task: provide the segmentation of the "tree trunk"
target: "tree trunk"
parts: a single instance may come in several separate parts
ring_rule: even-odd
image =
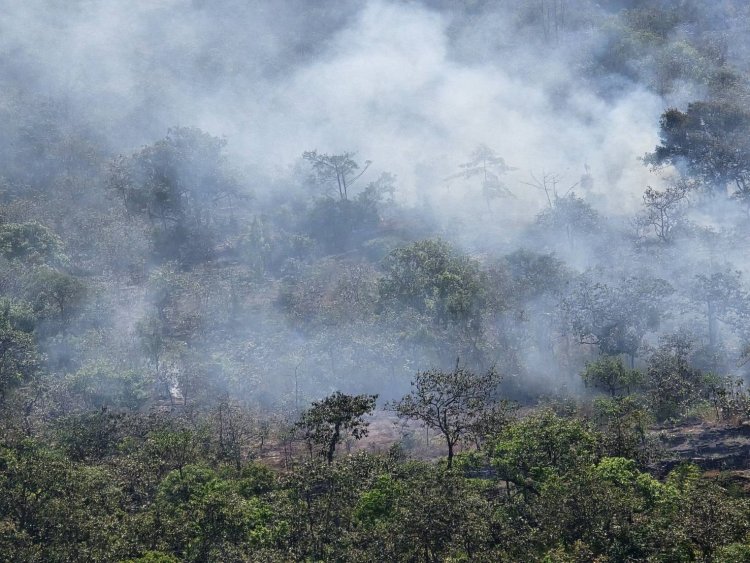
[[[339,439],[340,435],[340,427],[338,423],[334,426],[334,432],[332,437],[329,443],[328,449],[326,457],[329,464],[332,463],[335,451],[336,445]]]

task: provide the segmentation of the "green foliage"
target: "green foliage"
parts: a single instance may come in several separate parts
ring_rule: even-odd
[[[379,214],[376,202],[368,198],[364,192],[354,199],[336,200],[332,198],[324,198],[316,200],[306,217],[305,226],[305,233],[313,240],[317,241],[325,253],[341,253],[355,248],[373,236],[380,220]]]
[[[115,453],[118,445],[127,431],[124,425],[127,421],[124,414],[102,409],[98,411],[88,411],[78,414],[70,414],[57,421],[57,440],[59,444],[71,459],[77,462],[88,461],[97,461]]]
[[[27,333],[3,326],[0,330],[0,405],[2,404],[8,393],[20,385],[29,381],[36,376],[40,369],[40,360],[33,336]]]
[[[696,553],[705,560],[711,560],[721,546],[742,541],[750,530],[750,504],[747,499],[736,499],[729,497],[724,489],[716,483],[706,480],[697,480],[682,498],[683,508],[680,514],[680,524]]]
[[[74,394],[80,397],[87,408],[94,409],[100,409],[106,407],[137,410],[143,406],[150,396],[150,387],[152,383],[143,373],[133,370],[119,370],[106,362],[100,362],[87,365],[67,377],[66,387]]]
[[[524,491],[539,492],[544,483],[551,478],[580,470],[594,462],[599,456],[599,447],[600,437],[585,423],[578,420],[558,417],[548,409],[522,419],[506,427],[498,436],[493,445],[492,462],[498,471],[500,478],[512,483]]]
[[[602,354],[610,355],[627,354],[635,357],[641,347],[643,338],[648,332],[656,330],[663,315],[667,299],[674,291],[671,285],[663,279],[650,277],[631,277],[624,279],[616,286],[592,280],[589,273],[579,278],[572,290],[562,301],[563,317],[574,335],[584,344],[596,345]]]
[[[179,559],[169,554],[155,551],[147,551],[142,556],[135,558],[124,560],[120,563],[179,563]]]
[[[382,267],[384,275],[379,284],[380,299],[388,306],[409,306],[421,313],[429,315],[436,322],[442,324],[453,322],[462,325],[477,325],[484,297],[482,279],[477,263],[469,257],[458,255],[446,242],[438,240],[424,240],[392,251],[383,261]]]
[[[563,262],[551,254],[539,254],[522,248],[506,256],[503,261],[512,281],[512,286],[508,290],[512,297],[522,302],[538,298],[544,295],[558,295],[569,278],[569,274]]]
[[[378,477],[377,480],[373,486],[361,494],[354,512],[354,517],[365,524],[370,526],[374,526],[380,521],[388,520],[393,518],[395,505],[398,498],[404,493],[403,486],[397,482],[389,475],[385,474]]]
[[[633,369],[628,369],[624,365],[621,357],[603,356],[593,362],[589,362],[581,376],[586,385],[593,387],[608,393],[611,397],[615,397],[622,392],[628,394],[643,382],[643,376],[640,371]]]
[[[373,411],[376,403],[377,395],[347,395],[338,391],[319,401],[313,401],[312,405],[302,416],[297,426],[304,430],[306,440],[311,444],[319,446],[328,463],[332,462],[336,447],[344,438],[347,434],[357,441],[367,435],[369,423],[362,418]]]
[[[661,117],[661,144],[645,158],[645,162],[655,166],[674,165],[685,174],[701,182],[708,190],[726,193],[729,184],[739,197],[746,198],[750,192],[750,145],[747,140],[750,129],[750,113],[743,106],[726,102],[695,102],[689,104],[685,113],[673,108],[666,111]]]
[[[61,239],[47,227],[35,222],[28,223],[7,223],[0,225],[0,255],[10,260],[19,260],[26,264],[37,265],[60,265],[66,263],[68,259],[63,253],[63,244]]]
[[[109,471],[100,467],[75,464],[48,448],[26,440],[14,447],[0,447],[0,521],[7,523],[5,531],[12,535],[0,540],[17,551],[19,561],[110,561],[118,559],[124,547],[124,541],[117,532],[124,516],[119,504],[122,494]]]
[[[645,385],[651,410],[659,421],[678,419],[686,414],[689,408],[697,403],[705,394],[705,380],[702,372],[691,366],[688,355],[692,344],[679,337],[668,339],[656,350],[649,356]]]
[[[273,531],[267,526],[271,520],[270,508],[262,501],[256,498],[245,498],[239,495],[233,482],[220,479],[212,470],[195,465],[187,465],[179,471],[170,472],[159,486],[156,499],[156,508],[159,512],[162,529],[162,541],[169,552],[177,554],[185,561],[210,561],[232,557],[241,550],[260,546],[273,539]]]
[[[649,427],[654,418],[642,404],[643,400],[628,395],[626,397],[602,398],[594,401],[594,412],[598,427],[602,433],[602,442],[603,448],[607,455],[627,457],[638,461],[644,465],[657,456],[655,440],[649,435]]]
[[[715,563],[742,563],[750,560],[750,543],[734,543],[719,548],[716,552],[714,558]]]
[[[40,268],[34,272],[34,276],[28,290],[29,301],[33,303],[33,307],[36,314],[43,318],[58,320],[63,326],[67,325],[78,308],[85,299],[87,291],[86,285],[79,279],[69,274],[48,268]]]
[[[196,432],[180,423],[169,423],[158,426],[149,432],[143,445],[146,455],[158,463],[158,475],[174,470],[181,471],[183,467],[194,461],[202,450],[202,435]]]
[[[238,479],[238,491],[243,497],[247,498],[264,494],[273,490],[276,484],[276,475],[272,470],[265,466],[258,463],[251,463],[242,467]]]
[[[23,332],[30,333],[34,331],[37,319],[31,306],[28,302],[15,300],[8,298],[0,298],[0,326]]]
[[[109,186],[122,200],[129,213],[145,217],[152,227],[152,238],[156,257],[164,261],[175,260],[187,266],[204,261],[213,255],[216,236],[215,226],[224,219],[217,209],[218,202],[236,197],[237,187],[235,180],[228,168],[223,152],[226,141],[194,128],[178,127],[169,129],[166,137],[130,156],[116,158],[110,166]]]
[[[708,389],[710,400],[715,408],[717,420],[731,420],[739,418],[743,419],[750,415],[750,392],[745,387],[745,383],[742,378],[726,377],[712,377],[708,378],[704,378],[704,383]]]

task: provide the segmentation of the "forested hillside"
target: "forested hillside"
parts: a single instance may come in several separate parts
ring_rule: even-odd
[[[750,562],[750,5],[740,0],[366,0],[338,1],[150,0],[6,1],[0,29],[0,562],[44,562],[505,561],[512,562]]]

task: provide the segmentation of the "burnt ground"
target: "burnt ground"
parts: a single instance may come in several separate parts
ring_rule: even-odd
[[[744,488],[750,490],[750,421],[736,424],[728,424],[703,422],[658,429],[654,431],[659,437],[665,449],[665,459],[653,468],[657,474],[663,475],[678,464],[684,462],[691,462],[702,468],[707,474],[716,475],[721,472],[726,472]]]
[[[679,463],[688,462],[698,465],[709,477],[721,473],[750,492],[750,421],[735,424],[704,422],[658,427],[652,430],[662,444],[662,461],[650,467],[650,471],[662,478]],[[428,460],[438,460],[446,455],[444,442],[439,434],[432,432],[428,433],[417,423],[402,423],[392,412],[378,411],[371,416],[368,436],[359,441],[347,441],[339,446],[339,452],[346,453],[365,451],[376,453],[386,453],[395,444],[400,444],[410,458]],[[300,441],[287,444],[282,444],[275,441],[268,443],[259,457],[263,462],[283,470],[292,458],[306,453],[306,445]]]

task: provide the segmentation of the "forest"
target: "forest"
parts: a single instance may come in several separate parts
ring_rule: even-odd
[[[0,562],[538,562],[543,563],[750,562],[750,3],[740,0],[70,0],[9,0],[0,26]]]

